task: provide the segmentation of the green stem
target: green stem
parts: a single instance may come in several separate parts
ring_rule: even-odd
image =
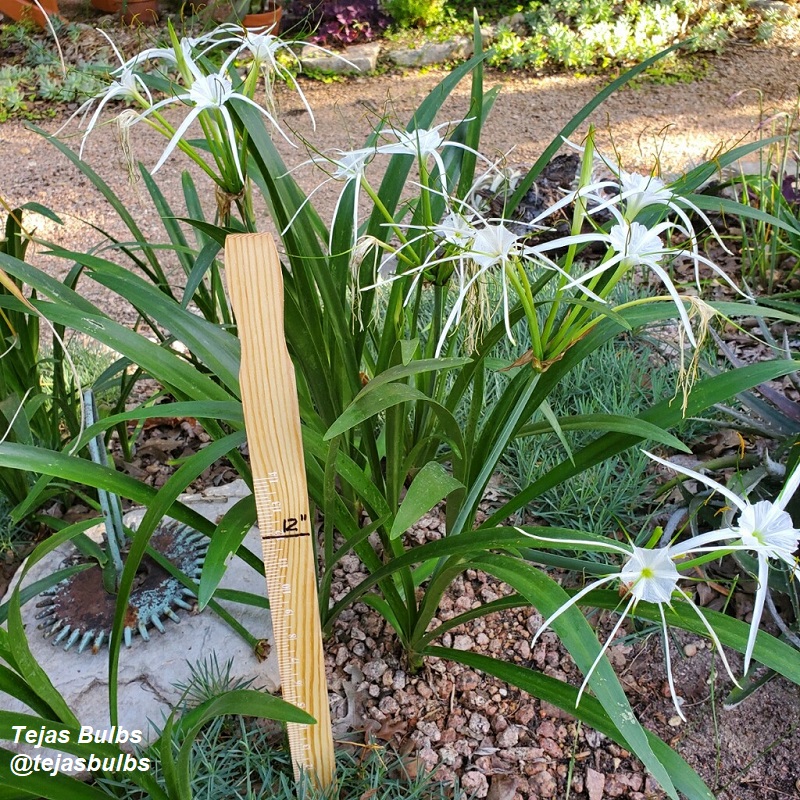
[[[567,350],[576,341],[582,337],[587,330],[591,329],[599,318],[595,318],[587,326],[584,321],[593,313],[590,309],[580,306],[573,306],[560,326],[558,333],[548,350],[548,358],[552,359],[557,357]],[[595,291],[598,287],[599,282],[605,277],[605,273],[600,273],[589,283],[588,288],[604,299],[609,296],[611,292],[627,271],[628,267],[621,263],[616,269],[612,277],[606,280],[601,289]],[[606,257],[610,256],[610,250]]]
[[[517,295],[524,310],[529,329],[531,340],[531,349],[536,360],[541,361],[543,356],[539,324],[534,301],[524,268],[519,259],[515,259],[514,263],[507,262],[504,266],[505,272]]]
[[[183,152],[204,172],[218,185],[223,186],[221,178],[189,144],[182,139],[177,141],[177,147]],[[157,131],[169,139],[174,135],[175,130],[159,112],[155,112],[151,115],[144,117],[144,121]]]
[[[371,186],[364,177],[361,177],[361,185],[367,194],[386,221],[389,226],[402,244],[405,245],[408,241],[404,233],[397,225],[393,217],[386,207],[378,194]],[[419,264],[419,258],[415,261],[404,255],[406,249],[401,249],[396,254],[399,260],[403,260],[415,266]]]

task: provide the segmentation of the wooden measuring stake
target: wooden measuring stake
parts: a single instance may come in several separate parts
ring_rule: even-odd
[[[225,262],[229,292],[237,322],[242,351],[240,382],[269,600],[284,699],[308,712],[317,720],[316,725],[288,724],[289,741],[296,779],[302,770],[311,774],[321,789],[332,785],[334,774],[334,755],[318,603],[317,584],[294,369],[285,345],[283,287],[280,263],[273,239],[269,234],[237,234],[226,237]]]

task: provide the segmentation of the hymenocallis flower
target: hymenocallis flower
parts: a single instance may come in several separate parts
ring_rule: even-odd
[[[749,668],[761,618],[769,587],[769,569],[771,560],[778,561],[788,566],[793,577],[800,578],[800,569],[797,564],[796,552],[800,543],[800,530],[796,529],[790,515],[785,509],[800,485],[800,464],[794,469],[774,502],[763,500],[752,503],[719,483],[698,472],[665,460],[645,451],[648,456],[657,462],[679,473],[692,478],[718,492],[724,497],[740,512],[736,524],[696,537],[692,539],[699,547],[722,536],[735,541],[725,546],[725,550],[745,550],[755,554],[758,562],[758,587],[755,599],[752,619],[744,661],[744,672]]]
[[[363,148],[349,151],[335,150],[335,156],[317,155],[303,162],[292,169],[287,174],[311,164],[319,167],[329,175],[306,196],[282,231],[281,236],[287,232],[305,206],[320,189],[331,181],[341,182],[343,185],[334,209],[329,237],[329,252],[332,252],[334,227],[346,189],[355,182],[352,228],[354,241],[358,236],[360,191],[367,165],[376,153],[375,148]]]
[[[594,157],[605,166],[612,175],[613,179],[602,179],[591,183],[583,188],[596,194],[608,189],[614,190],[613,196],[604,198],[598,195],[599,205],[590,210],[592,214],[611,205],[617,205],[622,208],[625,219],[630,222],[634,221],[640,212],[652,206],[661,206],[678,216],[692,239],[696,240],[694,228],[686,212],[687,209],[698,216],[726,252],[730,252],[718,235],[714,227],[707,216],[695,203],[676,193],[674,189],[654,172],[643,174],[624,170],[619,162],[609,158],[593,148]],[[583,153],[586,148],[564,139],[568,146]]]
[[[687,244],[679,253],[693,261],[696,285],[700,289],[700,263],[708,266],[735,291],[747,299],[751,297],[739,287],[721,270],[699,253],[698,237],[688,211],[701,220],[707,230],[726,253],[730,252],[708,217],[697,204],[677,193],[673,187],[654,173],[642,174],[624,170],[619,163],[594,150],[593,141],[591,147],[595,158],[604,165],[613,177],[592,182],[569,194],[556,205],[561,206],[574,201],[580,196],[586,198],[588,215],[594,215],[606,209],[616,208],[623,219],[628,223],[633,223],[644,210],[656,207],[676,216],[681,223],[670,226],[687,237]],[[584,154],[586,148],[564,139],[564,143]]]
[[[279,132],[292,144],[275,119],[268,111],[245,95],[234,90],[232,82],[227,73],[234,56],[229,56],[218,72],[206,74],[190,56],[184,54],[179,63],[186,68],[190,81],[186,92],[166,98],[149,107],[140,115],[139,119],[145,119],[151,114],[172,103],[181,103],[190,107],[190,111],[173,134],[164,152],[151,172],[152,175],[159,170],[195,119],[205,112],[210,112],[212,123],[216,128],[220,141],[226,142],[239,179],[244,184],[244,177],[239,155],[239,147],[235,132],[231,115],[227,105],[233,98],[253,107],[266,117]]]
[[[459,204],[460,210],[450,209],[440,223],[431,226],[395,225],[391,227],[404,227],[422,231],[417,236],[405,242],[392,253],[397,256],[412,243],[431,236],[443,250],[435,248],[419,263],[382,279],[379,283],[414,277],[406,294],[406,303],[410,300],[413,291],[427,270],[441,264],[453,264],[458,273],[458,285],[455,302],[443,327],[435,353],[440,354],[451,329],[458,320],[470,290],[479,281],[493,275],[500,280],[504,321],[509,341],[515,342],[511,329],[510,314],[509,281],[517,292],[524,291],[519,273],[525,270],[521,263],[533,249],[524,244],[525,234],[514,233],[503,219],[486,217],[457,198],[449,198],[451,202]],[[376,288],[378,283],[362,289]],[[435,194],[439,194],[437,190],[428,189]]]
[[[115,69],[113,73],[116,76],[105,89],[87,100],[76,110],[56,132],[56,135],[79,114],[85,118],[94,104],[98,104],[91,117],[81,141],[79,153],[81,159],[86,140],[96,125],[101,113],[107,104],[113,100],[127,100],[135,102],[140,106],[146,108],[152,106],[152,98],[149,90],[141,76],[134,71],[136,65],[135,61],[124,61],[117,47],[105,31],[98,31],[108,40],[121,66]]]
[[[448,190],[446,182],[447,178],[444,162],[439,151],[446,147],[455,147],[471,153],[493,167],[493,163],[479,152],[460,142],[445,139],[439,131],[457,123],[449,122],[444,122],[430,129],[418,128],[409,131],[392,127],[383,129],[378,132],[379,136],[394,136],[398,141],[377,147],[377,153],[393,155],[400,154],[416,156],[423,165],[427,166],[428,159],[432,158],[439,171],[439,179],[442,191],[447,194]]]
[[[234,45],[233,58],[249,52],[254,70],[264,78],[268,106],[271,112],[273,108],[273,95],[272,88],[276,77],[283,79],[292,86],[300,98],[315,128],[315,120],[310,106],[291,70],[279,61],[278,55],[282,52],[299,67],[300,60],[293,48],[293,43],[282,39],[273,33],[274,26],[252,29],[247,29],[232,23],[220,26],[205,38],[213,42],[206,50],[229,42]],[[342,56],[317,45],[305,44],[304,47],[312,47],[330,56],[345,62],[358,71],[357,66]]]
[[[586,546],[623,555],[626,559],[619,570],[594,580],[574,595],[541,624],[531,643],[532,648],[544,631],[567,610],[576,605],[589,593],[616,580],[628,599],[616,623],[586,675],[579,691],[578,703],[594,671],[629,613],[635,610],[638,603],[643,601],[657,606],[660,614],[669,688],[674,705],[679,716],[684,719],[674,682],[664,606],[671,606],[674,595],[681,597],[696,613],[717,648],[727,672],[735,684],[736,681],[716,633],[692,598],[678,585],[681,578],[678,568],[682,560],[696,549],[688,543],[653,548],[628,545],[595,539],[577,539],[541,536],[516,528],[520,532],[538,541],[551,542],[560,545]]]
[[[666,247],[661,236],[671,229],[683,232],[682,228],[672,221],[663,221],[650,228],[639,222],[626,220],[616,207],[610,206],[610,210],[618,222],[608,232],[598,231],[562,237],[553,241],[536,245],[531,249],[548,267],[563,271],[543,253],[573,244],[602,243],[609,247],[610,253],[598,265],[579,276],[573,278],[562,288],[566,290],[575,287],[597,301],[605,302],[586,284],[610,271],[622,273],[627,270],[641,266],[649,268],[660,279],[674,303],[687,337],[693,346],[698,345],[682,298],[662,262],[667,258],[686,257],[706,263],[727,282],[732,283],[722,269],[703,257],[678,248]]]

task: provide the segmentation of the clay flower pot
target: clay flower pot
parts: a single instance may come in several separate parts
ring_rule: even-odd
[[[254,29],[267,29],[268,34],[277,35],[279,32],[283,9],[281,5],[276,4],[268,6],[265,12],[246,14],[242,20],[242,24],[245,28]]]
[[[58,16],[58,6],[56,0],[40,0],[40,4],[45,13],[30,0],[0,0],[0,12],[4,14],[15,21],[26,20],[32,20],[43,29],[47,25],[45,14],[49,16]]]
[[[121,14],[122,21],[125,25],[144,24],[153,24],[159,19],[159,0],[90,0],[92,6],[97,9],[106,13]]]

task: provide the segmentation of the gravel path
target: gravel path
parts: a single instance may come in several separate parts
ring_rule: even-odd
[[[406,676],[393,646],[393,639],[377,618],[357,606],[338,626],[328,652],[332,692],[340,695],[340,716],[346,716],[348,697],[358,697],[358,714],[387,734],[415,740],[423,763],[463,775],[478,797],[511,800],[564,796],[571,762],[575,764],[572,798],[651,797],[651,787],[625,753],[591,731],[579,729],[521,693],[461,668],[444,670],[443,661],[430,665],[426,676]],[[760,118],[795,109],[800,71],[799,45],[787,43],[766,47],[742,45],[710,60],[705,78],[689,85],[627,87],[594,113],[598,144],[606,153],[616,149],[628,169],[650,170],[657,153],[664,173],[679,172],[718,150],[757,137]],[[800,733],[786,734],[796,713],[797,687],[773,680],[754,701],[715,721],[707,701],[710,659],[687,637],[680,643],[695,649],[680,669],[696,665],[696,702],[689,726],[670,732],[669,701],[661,696],[663,676],[658,644],[621,655],[629,686],[644,717],[671,740],[710,783],[732,781],[722,800],[764,800],[800,796],[800,771],[795,763]],[[65,218],[62,228],[42,218],[37,221],[37,234],[81,251],[102,240],[92,224],[125,241],[131,237],[91,186],[52,145],[17,121],[0,126],[0,198],[11,207],[33,200],[49,206]],[[296,95],[279,90],[278,107],[283,122],[320,150],[358,147],[385,113],[402,125],[444,73],[434,72],[351,79],[327,85],[304,81],[302,85],[317,120],[313,131]],[[485,85],[504,85],[484,133],[484,151],[489,157],[507,153],[510,165],[530,165],[569,119],[603,86],[603,80],[560,76],[540,79],[489,73]],[[532,625],[527,612],[480,621],[480,628],[453,631],[453,646],[492,652],[491,642],[502,640],[501,656],[513,661],[533,662],[550,673],[574,679],[569,660],[555,647],[532,654],[523,650]],[[84,157],[115,189],[149,238],[160,241],[164,231],[141,183],[129,185],[113,126],[98,128],[87,141]],[[158,175],[159,185],[176,210],[181,208],[180,170],[188,165],[179,153]],[[131,137],[135,155],[152,168],[165,142],[143,125]],[[440,114],[439,121],[459,119],[466,111],[469,87],[463,84]],[[467,575],[458,588],[468,604],[488,591],[485,576]],[[278,138],[277,144],[290,167],[309,157],[305,146],[294,149]],[[318,195],[317,205],[324,219],[336,200],[335,189]],[[294,174],[307,191],[320,179],[307,169]],[[89,282],[80,288],[95,302],[108,302]],[[81,133],[73,122],[65,131],[77,148]],[[64,123],[64,115],[43,126],[52,133]],[[347,585],[347,573],[359,567],[344,565],[337,579]],[[33,258],[57,273],[59,267],[38,254]],[[458,608],[458,596],[447,599]]]
[[[692,84],[650,85],[628,88],[611,97],[593,116],[599,146],[607,153],[617,150],[628,169],[651,169],[657,157],[665,174],[679,172],[718,150],[758,136],[759,118],[780,112],[791,113],[798,98],[800,52],[788,44],[769,47],[736,45],[728,54],[710,59],[706,77]],[[41,202],[67,218],[63,229],[42,220],[37,233],[71,248],[80,249],[103,238],[85,224],[96,225],[125,241],[131,237],[92,187],[51,144],[17,121],[0,125],[0,197],[11,206],[30,201]],[[277,98],[282,123],[319,150],[358,147],[384,114],[404,126],[415,108],[445,73],[437,71],[352,79],[332,84],[304,81],[302,87],[317,119],[314,131],[297,95],[280,88]],[[483,149],[489,158],[508,154],[508,164],[530,166],[564,124],[603,87],[603,79],[562,76],[539,78],[494,73],[487,76],[486,87],[501,83],[502,89],[484,132]],[[97,127],[85,144],[84,158],[118,192],[146,235],[158,240],[165,234],[141,182],[129,184],[114,124]],[[132,131],[133,154],[151,168],[166,144],[160,136],[142,124]],[[188,159],[177,153],[157,175],[160,188],[178,210],[181,206],[180,170],[187,168]],[[466,113],[470,85],[464,81],[440,113],[439,121],[457,120]],[[289,167],[309,158],[307,146],[292,148],[278,136],[276,141]],[[316,203],[324,219],[331,212],[338,186],[319,193]],[[307,191],[315,186],[320,176],[307,168],[294,174]],[[75,120],[60,133],[77,149],[82,134]],[[42,125],[50,134],[62,127],[66,115]]]

